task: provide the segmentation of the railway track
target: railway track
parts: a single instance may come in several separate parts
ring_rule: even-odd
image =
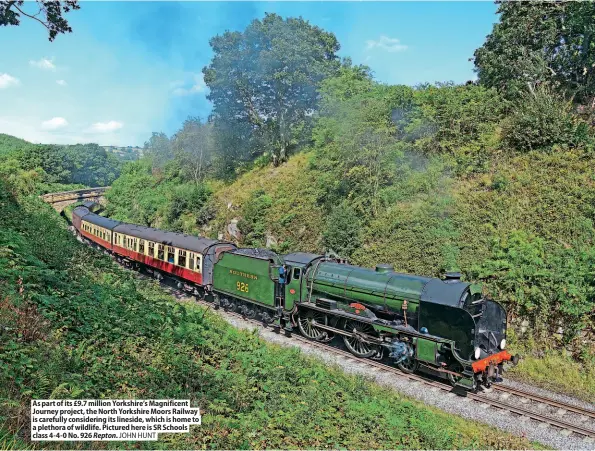
[[[541,424],[552,426],[560,430],[562,434],[568,436],[575,434],[592,442],[595,438],[595,429],[592,425],[593,421],[588,427],[578,424],[590,420],[595,420],[595,411],[574,406],[569,404],[503,385],[494,385],[492,391],[476,393],[458,391],[448,384],[429,379],[418,374],[405,373],[397,368],[375,360],[358,357],[347,351],[340,349],[329,344],[317,342],[294,333],[292,339],[306,343],[311,346],[342,357],[347,361],[355,361],[370,368],[404,378],[435,390],[440,390],[452,396],[458,395],[480,404],[483,409],[492,408],[517,415],[521,421],[534,420]],[[192,298],[200,305],[211,308],[213,304],[177,288],[167,283],[167,279],[162,279],[160,283],[179,299],[181,297]],[[223,310],[225,314],[255,325],[260,328],[266,327],[259,320],[247,318],[240,313]],[[573,421],[566,421],[559,418],[569,412],[574,416]],[[502,393],[500,397],[507,400],[496,399],[489,394],[496,392]],[[142,278],[154,279],[150,276],[135,270]],[[556,409],[556,414],[547,414],[542,411]],[[518,402],[511,401],[509,397],[518,397]]]
[[[291,338],[306,343],[310,346],[323,349],[327,352],[343,357],[347,360],[355,361],[372,368],[414,381],[425,386],[464,397],[483,405],[484,408],[492,408],[513,413],[524,421],[528,419],[557,428],[565,435],[577,434],[588,440],[595,440],[595,429],[588,426],[584,426],[578,423],[595,420],[595,411],[584,409],[565,403],[502,385],[495,385],[490,393],[499,392],[507,394],[508,400],[496,399],[485,393],[457,392],[451,385],[426,378],[417,374],[407,374],[396,368],[379,361],[357,357],[349,352],[327,344],[317,342],[293,333]],[[238,313],[225,311],[226,315],[232,316],[264,328],[261,321],[247,318]],[[574,421],[568,421],[555,417],[564,415],[570,411],[574,417]],[[213,304],[206,301],[196,299],[199,304],[208,307],[213,307]],[[548,414],[537,411],[556,409],[556,413]],[[513,396],[519,398],[518,404],[509,398]],[[176,292],[185,296],[189,295],[172,288]],[[525,404],[521,400],[528,400]]]

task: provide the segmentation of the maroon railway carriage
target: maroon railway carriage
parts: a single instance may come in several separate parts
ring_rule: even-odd
[[[76,207],[73,212],[73,224],[82,236],[109,250],[115,254],[124,258],[175,276],[180,279],[198,284],[208,289],[212,288],[213,270],[214,265],[222,251],[236,249],[235,245],[231,243],[178,233],[164,231],[148,227],[115,221],[92,213],[85,207]]]
[[[72,222],[74,226],[82,236],[109,250],[113,250],[112,241],[113,234],[112,231],[114,228],[123,223],[111,219],[100,216],[90,212],[88,208],[80,206],[74,209],[72,215]]]
[[[133,224],[122,223],[113,229],[114,235],[113,242],[113,252],[180,278],[209,288],[212,286],[213,268],[221,252],[237,248],[232,243],[224,242],[200,237],[165,231]]]

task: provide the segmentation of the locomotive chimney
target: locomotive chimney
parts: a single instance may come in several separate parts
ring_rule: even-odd
[[[446,272],[445,275],[444,282],[447,283],[455,283],[460,281],[462,276],[460,272]]]
[[[375,270],[379,273],[385,273],[392,272],[394,271],[394,267],[392,265],[388,264],[377,264]]]

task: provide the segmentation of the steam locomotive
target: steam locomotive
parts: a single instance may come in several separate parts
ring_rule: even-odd
[[[506,312],[499,303],[483,296],[481,287],[462,281],[459,273],[447,273],[444,279],[431,278],[395,272],[390,265],[377,265],[374,270],[350,265],[340,258],[300,252],[279,255],[267,249],[238,248],[233,243],[177,233],[117,221],[97,215],[86,206],[79,206],[72,211],[72,223],[78,234],[86,241],[102,248],[126,265],[147,271],[158,278],[166,277],[177,282],[178,287],[214,303],[215,307],[238,312],[290,334],[296,330],[311,340],[328,342],[339,336],[349,351],[360,358],[391,359],[402,371],[410,373],[422,368],[448,379],[452,385],[474,390],[500,380],[504,362],[517,363],[518,359],[506,350]]]

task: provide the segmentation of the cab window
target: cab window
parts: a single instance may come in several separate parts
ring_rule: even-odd
[[[300,278],[301,274],[301,269],[296,267],[296,268],[293,269],[293,278],[294,280],[298,280]]]

